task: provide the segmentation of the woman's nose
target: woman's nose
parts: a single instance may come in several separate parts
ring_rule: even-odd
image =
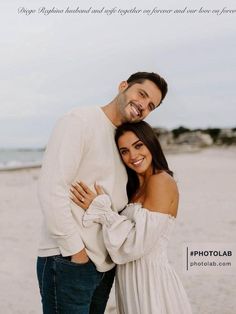
[[[134,150],[130,150],[130,157],[131,161],[136,159],[137,156],[137,152]]]

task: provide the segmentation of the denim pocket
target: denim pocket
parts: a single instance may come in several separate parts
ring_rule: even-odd
[[[71,257],[64,257],[60,255],[54,257],[55,261],[63,264],[75,267],[79,267],[86,266],[91,264],[94,265],[90,259],[87,262],[83,263],[77,263],[70,261]]]
[[[102,277],[102,273],[98,272],[94,264],[90,259],[88,262],[84,263],[75,263],[70,261],[70,257],[55,256],[54,259],[57,275],[62,278],[63,277],[65,281],[69,280],[77,281],[86,286],[89,286],[98,280]]]

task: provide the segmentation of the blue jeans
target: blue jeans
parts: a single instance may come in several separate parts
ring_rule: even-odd
[[[94,264],[90,259],[87,263],[81,264],[74,263],[70,261],[70,257],[63,257],[60,255],[57,256],[43,257],[38,257],[37,264],[37,273],[44,314],[103,314],[105,310],[111,288],[114,280],[115,268],[107,272],[102,273],[97,271]]]

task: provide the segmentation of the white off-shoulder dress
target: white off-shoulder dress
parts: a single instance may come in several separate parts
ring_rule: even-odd
[[[167,247],[170,236],[175,223],[175,218],[169,215],[157,212],[152,212],[142,207],[141,204],[137,203],[127,205],[120,215],[111,209],[111,203],[109,197],[104,194],[96,197],[84,215],[83,220],[84,227],[88,227],[95,222],[102,224],[104,240],[107,249],[113,261],[117,264],[116,281],[116,290],[117,312],[120,314],[188,314],[192,313],[190,305],[187,296],[180,280],[174,270],[170,265],[167,258]]]

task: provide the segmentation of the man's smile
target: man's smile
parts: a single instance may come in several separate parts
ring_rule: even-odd
[[[134,117],[141,117],[141,111],[139,107],[140,106],[134,103],[135,102],[130,102],[131,112]]]

